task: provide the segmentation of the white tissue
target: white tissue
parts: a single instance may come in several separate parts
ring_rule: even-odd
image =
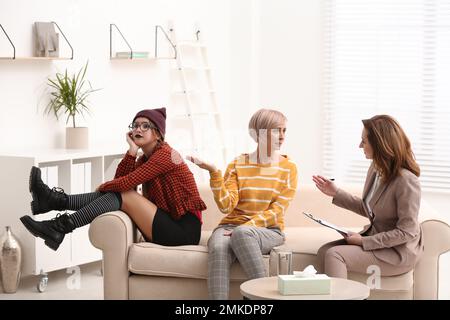
[[[315,277],[317,273],[317,271],[314,267],[313,265],[309,265],[302,271],[293,271],[294,276],[299,277]]]

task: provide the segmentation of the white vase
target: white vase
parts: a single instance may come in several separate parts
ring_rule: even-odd
[[[0,273],[3,289],[5,293],[15,293],[17,290],[19,284],[21,272],[21,264],[22,260],[21,253],[21,247],[16,237],[13,235],[9,226],[7,226],[5,232],[0,239]]]
[[[66,130],[66,148],[69,149],[88,149],[89,147],[88,128],[86,127],[77,127],[75,128],[71,127],[67,127]]]

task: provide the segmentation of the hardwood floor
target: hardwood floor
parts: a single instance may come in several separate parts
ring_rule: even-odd
[[[16,293],[11,294],[3,293],[3,289],[0,285],[0,300],[103,300],[103,278],[101,274],[101,262],[95,262],[89,264],[83,265],[79,268],[65,269],[52,272],[48,274],[48,284],[46,290],[42,293],[38,292],[37,288],[37,284],[40,278],[37,276],[28,276],[21,279],[19,287]]]

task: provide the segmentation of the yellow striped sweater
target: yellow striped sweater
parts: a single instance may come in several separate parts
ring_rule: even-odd
[[[220,170],[210,174],[210,185],[213,192],[215,201],[220,211],[228,215],[221,220],[220,224],[250,225],[251,226],[278,228],[284,230],[284,214],[295,194],[297,186],[297,171],[296,164],[284,155],[281,161],[277,163],[267,164],[250,163],[248,154],[242,154],[227,166],[225,174],[223,178]]]

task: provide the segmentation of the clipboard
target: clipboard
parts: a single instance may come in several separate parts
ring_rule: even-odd
[[[348,232],[350,232],[344,228],[340,227],[337,226],[325,220],[314,217],[312,214],[305,212],[303,212],[304,215],[314,221],[324,226],[335,230],[344,236],[348,236]]]

